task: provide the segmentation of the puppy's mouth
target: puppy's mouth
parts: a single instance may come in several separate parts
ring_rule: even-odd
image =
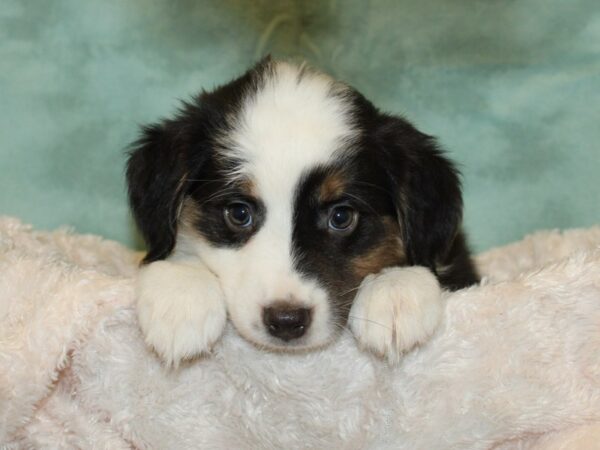
[[[278,352],[297,353],[312,351],[329,345],[335,339],[334,327],[327,327],[327,331],[319,330],[319,318],[315,313],[314,309],[295,305],[291,306],[283,304],[276,304],[262,308],[262,319],[254,321],[249,327],[236,323],[235,318],[231,318],[231,322],[242,337],[254,345],[261,349]]]
[[[299,341],[289,342],[285,342],[274,339],[267,339],[259,342],[255,340],[249,340],[255,345],[262,349],[265,349],[270,351],[286,353],[300,353],[312,351],[324,347],[330,343],[329,341],[323,342],[311,343]]]
[[[334,335],[329,338],[330,339],[314,341],[308,338],[303,338],[288,342],[278,339],[265,336],[264,337],[250,336],[240,333],[246,340],[260,349],[278,353],[290,353],[294,354],[311,352],[329,346],[334,340]]]

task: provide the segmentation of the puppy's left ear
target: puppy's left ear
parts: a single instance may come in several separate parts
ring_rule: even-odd
[[[380,124],[376,133],[376,137],[382,157],[382,163],[387,171],[402,232],[405,249],[410,264],[428,267],[435,273],[436,264],[442,263],[448,254],[459,231],[462,218],[462,204],[461,187],[457,169],[443,154],[432,137],[422,133],[412,126],[409,122],[397,117],[382,115]]]

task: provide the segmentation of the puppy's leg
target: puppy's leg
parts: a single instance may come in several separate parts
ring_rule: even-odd
[[[226,320],[226,309],[223,294],[217,279],[203,264],[178,261],[167,261],[153,262],[141,268],[137,280],[137,310],[139,323],[147,342],[167,364],[177,366],[180,361],[210,351],[212,346],[222,334]]]
[[[365,277],[355,299],[349,315],[348,323],[360,346],[387,358],[391,362],[398,362],[402,354],[416,345],[425,342],[433,333],[440,321],[442,312],[441,289],[438,281],[431,271],[423,267],[414,266],[387,268],[379,273]]]

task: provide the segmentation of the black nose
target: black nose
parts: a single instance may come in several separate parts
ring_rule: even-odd
[[[263,315],[263,321],[268,331],[271,335],[286,341],[299,338],[304,335],[310,324],[311,318],[310,310],[306,308],[299,308],[288,305],[278,305],[264,308]]]

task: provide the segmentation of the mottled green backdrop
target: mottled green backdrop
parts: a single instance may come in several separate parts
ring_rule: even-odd
[[[587,226],[600,221],[600,0],[462,0],[382,1],[100,0],[0,0],[0,213],[14,215],[45,229],[69,223],[78,231],[95,233],[133,245],[137,239],[127,209],[123,179],[124,149],[136,136],[138,125],[172,112],[181,98],[234,77],[263,54],[304,58],[355,86],[384,109],[405,114],[423,130],[438,137],[464,172],[466,224],[477,250],[514,240],[531,231],[542,228]]]

